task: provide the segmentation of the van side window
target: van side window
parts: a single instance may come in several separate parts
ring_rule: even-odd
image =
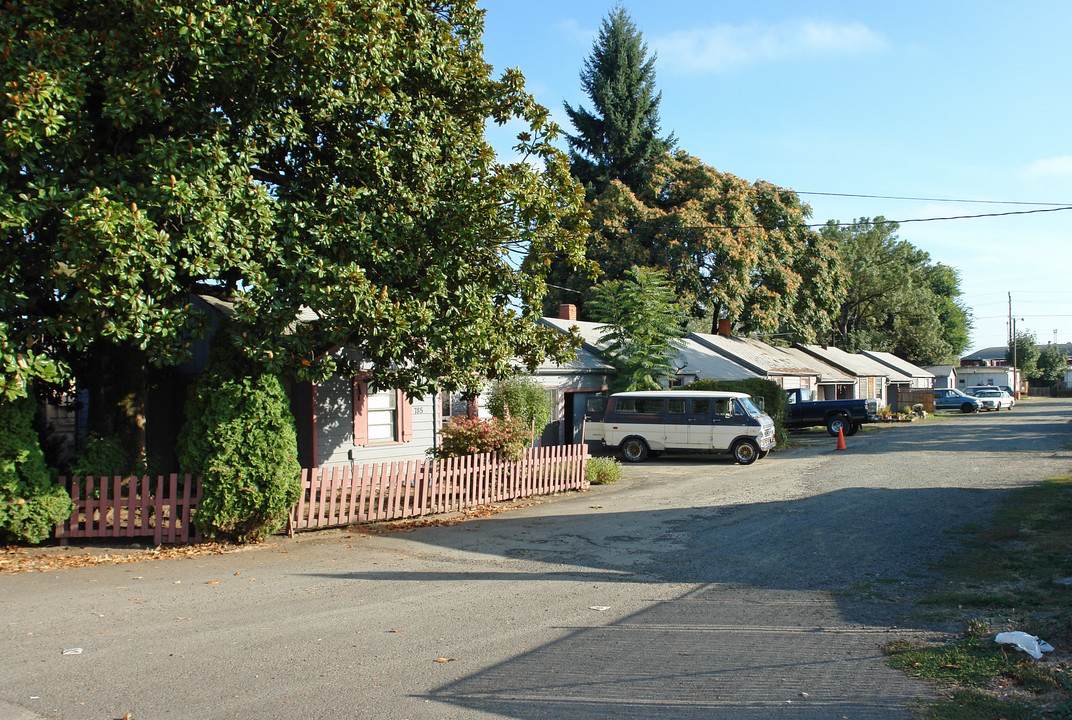
[[[685,414],[685,399],[681,399],[667,399],[667,412],[670,414]]]
[[[625,414],[659,414],[663,412],[663,400],[656,398],[622,398],[618,400],[617,408],[617,412]]]
[[[729,416],[733,414],[733,409],[732,400],[727,398],[728,399],[719,399],[715,401],[715,416]]]
[[[710,400],[706,398],[700,399],[692,399],[690,402],[691,413],[694,415],[700,415],[707,416],[710,412]]]

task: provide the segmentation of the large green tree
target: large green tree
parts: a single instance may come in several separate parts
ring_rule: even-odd
[[[589,309],[592,319],[606,326],[600,341],[606,343],[605,358],[618,370],[612,381],[613,390],[643,390],[660,388],[674,375],[671,359],[680,351],[686,316],[662,270],[635,266],[626,272],[621,280],[608,280],[600,283],[594,290]]]
[[[643,181],[646,167],[651,161],[671,149],[674,143],[673,136],[661,137],[658,107],[662,95],[655,90],[655,56],[649,54],[641,32],[621,5],[614,8],[603,21],[599,35],[581,73],[581,84],[592,104],[592,110],[563,103],[567,114],[577,133],[568,137],[573,174],[595,195],[604,191],[612,180],[618,180],[636,192]]]
[[[1039,353],[1036,363],[1036,371],[1031,380],[1045,384],[1052,384],[1063,380],[1068,366],[1068,357],[1056,344],[1047,344]]]
[[[1006,349],[1006,365],[1019,368],[1023,377],[1029,379],[1037,376],[1038,372],[1037,363],[1041,355],[1037,342],[1037,337],[1033,331],[1017,330]]]
[[[561,335],[536,325],[549,257],[560,254],[581,265],[580,233],[585,226],[580,189],[569,175],[567,158],[551,144],[558,130],[525,89],[517,70],[494,79],[481,51],[482,12],[473,0],[227,0],[11,0],[0,20],[0,227],[5,235],[0,257],[5,280],[0,290],[0,383],[9,394],[21,394],[29,377],[50,372],[50,360],[91,380],[108,377],[97,424],[138,426],[145,365],[168,365],[186,359],[192,341],[207,334],[206,320],[191,302],[191,293],[214,295],[234,304],[234,324],[248,356],[267,371],[321,375],[331,369],[323,348],[350,343],[377,369],[374,381],[416,392],[471,384],[473,376],[501,376],[519,356],[533,364],[546,355],[562,357]],[[500,163],[482,135],[486,121],[503,123],[515,117],[528,124],[516,147],[530,162]],[[529,253],[522,268],[511,260],[518,249]]]
[[[970,311],[962,304],[959,276],[954,267],[932,262],[928,253],[897,237],[898,224],[877,216],[873,219],[862,218],[844,226],[832,220],[823,229],[823,236],[837,245],[847,276],[847,294],[840,306],[830,340],[849,353],[864,350],[888,351],[917,364],[928,365],[954,361],[968,347],[972,322]]]
[[[762,181],[750,183],[729,173],[723,173],[682,152],[660,157],[651,166],[638,193],[615,181],[592,201],[592,232],[588,239],[587,256],[599,266],[608,279],[618,279],[633,265],[664,269],[676,296],[694,318],[700,318],[713,333],[720,318],[728,318],[739,332],[786,332],[803,341],[815,340],[815,329],[828,327],[843,290],[836,245],[807,226],[810,210],[793,191]],[[574,288],[584,291],[583,277],[576,276]],[[579,295],[585,301],[590,294]]]

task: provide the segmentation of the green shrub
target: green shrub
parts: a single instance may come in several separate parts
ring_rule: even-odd
[[[488,408],[494,417],[502,419],[508,417],[516,418],[522,421],[526,427],[534,428],[537,434],[541,432],[551,417],[551,399],[549,391],[541,386],[532,378],[514,377],[498,381],[492,387],[488,396]]]
[[[590,484],[595,485],[611,484],[621,479],[622,472],[620,463],[613,458],[607,457],[595,457],[588,460],[585,470],[585,475],[586,479]]]
[[[775,436],[780,444],[785,442],[786,434],[783,426],[786,408],[786,393],[776,382],[759,378],[725,381],[706,379],[699,380],[687,386],[687,390],[720,391],[727,391],[747,393],[754,398],[763,398],[763,409],[773,420],[775,424]]]
[[[226,537],[242,542],[256,541],[281,529],[301,490],[295,426],[285,394],[277,377],[235,361],[214,357],[213,362],[191,391],[186,410],[187,419],[179,438],[178,454],[183,471],[202,476],[203,497],[193,520],[205,535]]]
[[[76,477],[94,476],[99,477],[153,474],[144,458],[131,459],[124,448],[121,440],[113,437],[104,437],[93,434],[86,439],[71,468],[71,474]]]
[[[12,401],[0,402],[0,537],[23,542],[38,543],[49,537],[56,525],[70,515],[73,509],[73,503],[67,491],[62,487],[53,483],[37,435],[31,427],[35,404],[28,397]]]
[[[449,423],[442,429],[440,446],[429,451],[436,458],[460,457],[466,455],[489,452],[497,454],[508,460],[516,460],[520,458],[529,438],[529,428],[518,418],[495,418],[489,421],[461,416],[450,418]]]

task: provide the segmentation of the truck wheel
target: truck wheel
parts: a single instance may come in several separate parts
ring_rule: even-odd
[[[962,413],[970,413],[974,411],[974,406],[970,403],[962,403],[961,409]]]
[[[827,422],[827,428],[830,435],[836,437],[839,435],[839,430],[846,435],[850,425],[849,418],[844,414],[838,414],[831,417]]]
[[[749,439],[742,439],[735,442],[732,448],[732,453],[735,460],[738,464],[746,465],[754,463],[759,457],[760,452],[757,444],[753,441]]]
[[[860,430],[861,424],[859,423],[850,423],[849,427],[844,432],[845,436],[852,436],[856,434]]]
[[[636,436],[630,436],[623,440],[620,447],[624,461],[634,463],[639,463],[644,461],[648,458],[649,450],[647,443],[641,438]]]

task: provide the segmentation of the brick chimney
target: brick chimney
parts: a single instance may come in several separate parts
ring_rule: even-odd
[[[721,318],[718,322],[718,334],[725,337],[732,337],[732,332],[731,323],[729,319]]]
[[[561,304],[559,307],[559,319],[571,321],[577,321],[577,306],[573,304]]]

